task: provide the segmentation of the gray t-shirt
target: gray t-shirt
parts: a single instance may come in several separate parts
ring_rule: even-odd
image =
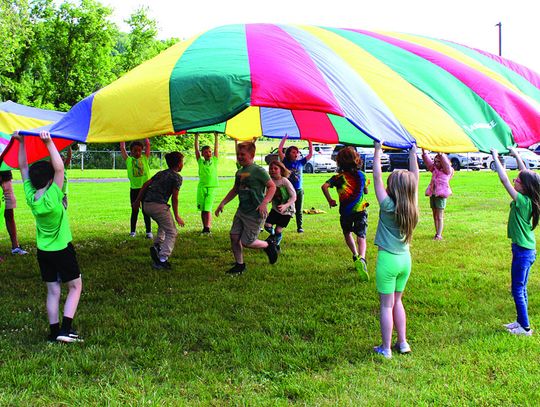
[[[401,234],[399,227],[395,219],[395,212],[396,208],[395,204],[388,195],[380,204],[379,220],[375,238],[375,243],[379,248],[394,254],[401,254],[409,252],[409,244],[405,242],[405,236]]]
[[[144,202],[151,202],[167,204],[171,196],[174,189],[180,189],[182,182],[182,177],[176,172],[170,169],[166,169],[157,173],[152,177],[152,181],[145,191]]]

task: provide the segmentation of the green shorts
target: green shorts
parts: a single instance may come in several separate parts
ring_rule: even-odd
[[[411,259],[410,252],[399,254],[394,254],[384,250],[379,250],[376,265],[376,283],[377,291],[382,294],[391,294],[395,292],[403,292],[411,272]]]
[[[445,209],[446,207],[447,198],[435,196],[431,195],[433,196],[430,196],[430,205],[432,209]]]
[[[216,192],[217,187],[204,187],[199,184],[197,191],[197,210],[205,212],[212,212],[213,204]]]

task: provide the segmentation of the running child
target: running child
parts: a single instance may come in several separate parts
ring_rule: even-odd
[[[236,173],[234,186],[222,200],[215,212],[216,217],[223,211],[224,206],[238,195],[239,203],[230,232],[231,245],[236,264],[225,273],[236,275],[243,273],[246,268],[243,256],[243,247],[255,249],[263,249],[267,254],[270,264],[274,264],[278,258],[278,254],[275,242],[272,236],[266,241],[259,240],[258,235],[268,214],[267,205],[275,194],[276,186],[266,171],[261,167],[254,163],[256,148],[253,142],[242,142],[237,145],[237,160],[241,167]]]
[[[18,139],[20,144],[18,156],[19,166],[24,184],[26,200],[36,221],[37,241],[37,258],[43,280],[47,287],[47,295],[46,306],[50,327],[49,341],[70,342],[78,342],[83,341],[72,327],[72,322],[77,309],[82,289],[82,281],[74,247],[71,242],[72,238],[67,214],[62,202],[63,196],[62,189],[64,177],[64,165],[60,155],[48,132],[42,131],[39,136],[50,153],[50,161],[45,160],[37,162],[28,168],[24,137],[15,132],[13,138]],[[68,288],[68,292],[64,306],[64,313],[61,326],[59,319],[59,306],[61,295],[61,282],[66,283]]]
[[[304,191],[303,190],[303,169],[305,165],[313,156],[313,146],[311,141],[308,141],[309,147],[308,156],[302,157],[297,146],[289,146],[284,154],[283,149],[288,136],[285,136],[281,141],[278,148],[278,152],[280,159],[291,173],[289,179],[295,189],[297,197],[295,204],[297,231],[299,233],[303,233],[303,215],[302,211]]]
[[[391,342],[394,325],[397,332],[397,340],[394,349],[400,353],[409,353],[411,349],[406,339],[406,315],[402,300],[404,290],[411,271],[411,258],[409,246],[412,239],[413,231],[418,222],[419,214],[417,198],[419,171],[415,145],[409,150],[409,170],[394,170],[388,178],[386,189],[383,182],[381,163],[382,142],[376,142],[374,155],[373,174],[375,193],[380,206],[379,219],[375,240],[378,250],[376,269],[376,285],[380,300],[380,327],[382,339],[382,343],[374,348],[375,352],[387,358],[392,358]]]
[[[184,222],[178,214],[178,195],[182,182],[182,178],[179,174],[183,167],[183,155],[178,152],[172,152],[165,155],[165,159],[168,167],[168,169],[157,173],[143,185],[133,203],[134,208],[139,208],[142,200],[143,212],[152,218],[158,225],[157,235],[154,240],[154,244],[150,249],[150,253],[153,263],[153,267],[157,269],[170,269],[171,265],[168,260],[173,251],[177,235],[177,231],[174,221],[175,220],[183,228]],[[169,198],[171,202],[174,215],[174,219],[173,218],[170,211]]]
[[[346,244],[352,252],[354,265],[362,281],[369,281],[369,276],[365,257],[366,253],[366,235],[368,223],[367,222],[368,217],[367,208],[370,204],[366,201],[365,196],[368,192],[369,181],[361,170],[363,166],[362,160],[354,147],[349,146],[340,150],[336,158],[338,169],[338,173],[325,182],[321,188],[331,208],[337,206],[336,201],[330,195],[329,188],[336,187],[339,197],[340,205],[339,209],[340,215],[340,222]],[[353,234],[353,232],[356,236],[356,243]]]
[[[194,148],[198,166],[199,181],[197,191],[197,208],[201,213],[201,217],[203,228],[201,234],[210,234],[212,209],[216,191],[218,186],[218,134],[215,132],[214,152],[209,145],[205,145],[199,152],[199,133],[195,133]]]
[[[442,153],[437,153],[433,160],[426,151],[422,149],[423,160],[428,171],[432,173],[431,181],[426,190],[425,195],[430,197],[430,205],[432,210],[436,233],[433,240],[443,240],[442,234],[444,226],[444,211],[446,207],[447,199],[452,193],[449,183],[454,174],[454,170],[446,154]]]
[[[517,150],[508,148],[517,161],[519,172],[512,185],[504,168],[499,159],[497,150],[493,149],[491,151],[498,175],[504,187],[512,199],[508,221],[507,234],[512,243],[511,286],[512,295],[515,303],[517,320],[505,325],[509,333],[517,335],[531,336],[533,332],[530,326],[528,311],[528,301],[527,284],[531,268],[536,258],[536,242],[534,230],[538,224],[540,215],[540,175],[527,169]]]
[[[148,159],[150,155],[150,143],[148,138],[145,138],[144,155],[143,154],[143,144],[139,141],[133,141],[130,145],[130,155],[127,154],[124,141],[120,143],[121,154],[126,162],[127,172],[130,183],[130,201],[132,209],[130,220],[130,237],[136,237],[136,227],[140,208],[133,205],[143,185],[150,177],[150,172]],[[151,227],[151,218],[143,211],[143,215],[146,233],[146,238],[151,239],[153,238]]]
[[[14,217],[14,210],[16,207],[16,198],[13,190],[12,181],[12,171],[0,171],[0,183],[3,194],[4,208],[4,217],[7,231],[11,241],[11,253],[14,255],[26,255],[28,252],[21,248],[18,240],[16,224]]]
[[[291,219],[295,212],[295,208],[294,204],[296,199],[296,193],[294,188],[291,183],[287,178],[290,174],[290,172],[281,161],[272,161],[269,166],[269,174],[276,187],[276,191],[272,199],[272,208],[265,222],[265,229],[269,232],[271,236],[274,236],[277,250],[281,252],[282,233],[283,229],[287,227]]]

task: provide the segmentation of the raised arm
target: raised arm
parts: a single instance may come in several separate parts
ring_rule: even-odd
[[[128,156],[125,146],[125,142],[120,142],[120,149],[121,155],[124,160],[127,160]]]
[[[25,147],[24,140],[24,136],[19,135],[18,131],[15,131],[12,136],[12,138],[19,141],[19,145],[18,158],[19,167],[23,181],[29,179],[29,171],[26,152]]]
[[[527,168],[522,159],[520,155],[517,150],[513,147],[510,147],[508,148],[512,156],[514,156],[516,160],[518,167],[518,168],[520,171],[524,170],[528,169]]]
[[[422,157],[427,169],[427,170],[431,172],[434,166],[434,164],[429,155],[422,147]]]
[[[449,175],[452,173],[453,169],[451,165],[451,163],[448,157],[445,153],[439,153],[439,157],[440,155],[442,169],[445,174]]]
[[[149,158],[151,153],[151,149],[150,142],[148,138],[146,138],[145,141],[145,149],[144,151],[147,158]]]
[[[71,163],[72,155],[72,148],[70,144],[67,149],[65,158],[63,160],[64,166],[66,166],[70,164]]]
[[[419,170],[417,154],[417,149],[416,144],[413,144],[409,151],[409,171],[415,174],[416,180],[418,183],[419,175]]]
[[[215,139],[214,146],[214,150],[213,155],[217,158],[219,155],[218,151],[219,147],[219,134],[216,132],[214,132]]]
[[[53,182],[61,189],[63,187],[64,177],[64,164],[62,158],[59,153],[55,144],[50,136],[50,133],[46,131],[42,131],[40,134],[40,138],[43,142],[47,148],[50,156],[50,161],[52,165],[54,172]]]
[[[493,157],[493,161],[495,165],[497,173],[501,182],[514,201],[517,197],[518,193],[513,186],[506,172],[504,167],[499,159],[498,152],[496,149],[491,149],[492,157]]]
[[[201,156],[200,152],[199,139],[199,133],[195,133],[194,142],[194,149],[197,162],[199,160]]]
[[[375,148],[374,153],[373,172],[374,188],[377,200],[378,200],[379,204],[385,200],[388,196],[386,190],[382,177],[381,157],[382,151],[382,141],[380,142],[375,142],[374,145]]]
[[[288,137],[288,135],[285,135],[280,142],[278,148],[278,152],[280,160],[281,161],[283,161],[285,159],[285,155],[283,151],[283,148]]]
[[[308,140],[309,150],[308,154],[305,158],[307,163],[312,157],[313,155],[313,145],[311,140]]]

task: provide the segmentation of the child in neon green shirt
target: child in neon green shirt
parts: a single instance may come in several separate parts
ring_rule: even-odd
[[[213,154],[210,146],[203,146],[199,152],[199,134],[196,132],[195,137],[194,146],[198,167],[199,180],[197,192],[197,208],[201,213],[201,218],[203,226],[202,234],[209,234],[211,225],[211,216],[215,192],[218,186],[218,134],[215,133],[214,153]]]

